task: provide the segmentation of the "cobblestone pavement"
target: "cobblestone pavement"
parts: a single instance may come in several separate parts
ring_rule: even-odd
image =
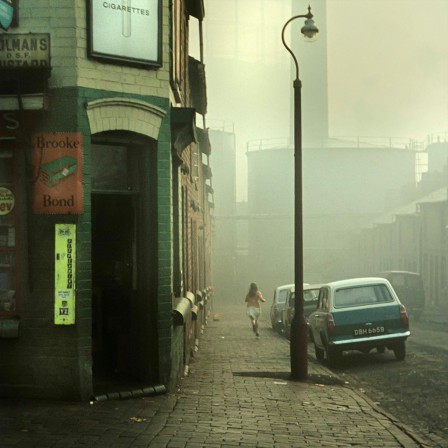
[[[191,448],[258,447],[275,448],[308,447],[430,447],[430,443],[358,392],[346,385],[323,366],[309,358],[308,365],[309,379],[299,382],[290,380],[289,342],[270,328],[267,303],[264,310],[259,339],[253,334],[243,306],[214,304],[214,314],[219,313],[219,321],[210,316],[188,376],[182,379],[177,392],[163,395],[125,400],[113,400],[91,403],[77,403],[0,399],[0,447],[39,447],[52,448],[88,447],[111,448],[142,447]]]

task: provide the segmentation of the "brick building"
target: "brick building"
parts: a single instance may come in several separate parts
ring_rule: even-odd
[[[85,399],[119,383],[173,387],[183,372],[200,329],[205,323],[210,285],[211,169],[209,165],[210,147],[205,120],[206,102],[204,63],[189,56],[189,28],[195,26],[202,46],[203,0],[140,0],[133,2],[67,0],[1,1],[0,15],[0,359],[0,395]]]

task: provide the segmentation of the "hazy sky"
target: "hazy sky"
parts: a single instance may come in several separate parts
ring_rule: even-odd
[[[329,137],[351,136],[402,137],[423,141],[432,133],[448,133],[448,0],[327,0],[327,29],[321,29],[320,39],[327,40]],[[289,70],[291,59],[281,43],[280,34],[283,24],[291,17],[290,0],[205,0],[206,14],[204,27],[205,33],[204,49],[208,92],[208,126],[213,127],[224,121],[235,127],[238,155],[238,173],[241,179],[245,177],[245,154],[248,143],[256,139],[289,138],[290,100],[292,93],[292,76]],[[294,0],[305,14],[309,1]],[[238,187],[238,199],[245,199],[244,181]],[[310,79],[303,79],[305,90]]]
[[[329,104],[330,108],[330,135],[360,134],[401,136],[422,139],[434,132],[448,132],[448,0],[332,0],[327,3]]]

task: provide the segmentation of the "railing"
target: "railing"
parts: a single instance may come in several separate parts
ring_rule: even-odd
[[[448,141],[448,132],[436,132],[438,133],[433,133],[427,136],[427,144],[440,143],[447,143]]]
[[[214,130],[232,133],[234,133],[234,122],[230,122],[223,120],[216,120],[218,119],[212,120],[208,119],[207,121],[209,128],[209,129]]]
[[[342,136],[335,138],[320,138],[304,140],[303,145],[304,148],[383,148],[406,149],[414,151],[423,151],[425,148],[424,142],[409,138],[399,137],[379,137],[357,136]],[[252,140],[247,143],[247,152],[268,149],[293,148],[293,143],[290,139],[282,138],[274,138],[272,139]]]

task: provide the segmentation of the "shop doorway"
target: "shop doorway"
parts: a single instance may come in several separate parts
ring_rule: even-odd
[[[137,293],[136,262],[136,197],[132,195],[120,194],[103,194],[97,193],[92,195],[92,280],[93,284],[92,323],[93,371],[94,379],[108,381],[125,379],[130,377],[131,367],[131,348],[132,318],[133,304]]]

